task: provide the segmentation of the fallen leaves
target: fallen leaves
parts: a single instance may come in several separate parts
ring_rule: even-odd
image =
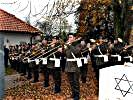
[[[55,94],[53,90],[53,87],[54,85],[52,77],[50,77],[50,86],[46,88],[43,87],[43,81],[44,80],[40,79],[40,82],[34,83],[34,84],[29,81],[25,80],[22,76],[22,79],[20,79],[17,81],[22,83],[21,84],[14,88],[10,89],[6,91],[6,95],[5,100],[72,100],[71,95],[72,94],[71,92],[70,85],[68,81],[67,76],[65,73],[62,73],[62,78],[61,89],[61,93],[59,93]],[[96,86],[97,82],[95,79],[92,67],[89,64],[88,68],[88,72],[87,81],[86,83],[82,83],[80,80],[80,94],[81,94],[80,96],[81,100],[97,100],[97,97],[98,91]],[[42,78],[42,75],[41,76]]]

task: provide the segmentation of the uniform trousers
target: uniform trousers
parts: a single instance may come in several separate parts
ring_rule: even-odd
[[[79,79],[79,72],[67,72],[67,74],[70,84],[72,92],[72,96],[74,99],[75,100],[79,100],[80,96],[80,92]]]
[[[27,64],[27,72],[28,76],[27,74],[27,79],[31,79],[32,77],[32,65],[31,64]]]
[[[55,94],[56,93],[61,91],[60,87],[61,85],[61,68],[45,68],[44,73],[44,87],[48,87],[49,85],[49,75],[51,74],[53,76],[54,84],[55,84],[54,89]]]
[[[38,82],[39,80],[39,65],[35,65],[33,68],[34,80],[33,82]]]
[[[85,83],[86,81],[88,69],[88,64],[83,64],[82,68],[81,66],[80,69],[81,74],[80,72],[81,76],[81,79],[82,83]]]

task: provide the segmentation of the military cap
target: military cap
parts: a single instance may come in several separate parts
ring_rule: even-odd
[[[60,40],[59,39],[59,37],[57,36],[53,36],[52,39]]]

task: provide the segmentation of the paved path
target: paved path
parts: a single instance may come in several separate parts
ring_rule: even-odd
[[[16,87],[18,85],[19,85],[18,79],[20,78],[20,74],[16,74],[12,75],[9,75],[5,76],[5,90]]]

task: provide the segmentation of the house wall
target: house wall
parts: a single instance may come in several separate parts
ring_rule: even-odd
[[[4,44],[8,43],[7,42],[7,38],[9,40],[9,44],[13,45],[17,44],[21,44],[19,43],[22,42],[30,43],[31,34],[30,36],[30,34],[22,33],[3,33],[4,35]]]

